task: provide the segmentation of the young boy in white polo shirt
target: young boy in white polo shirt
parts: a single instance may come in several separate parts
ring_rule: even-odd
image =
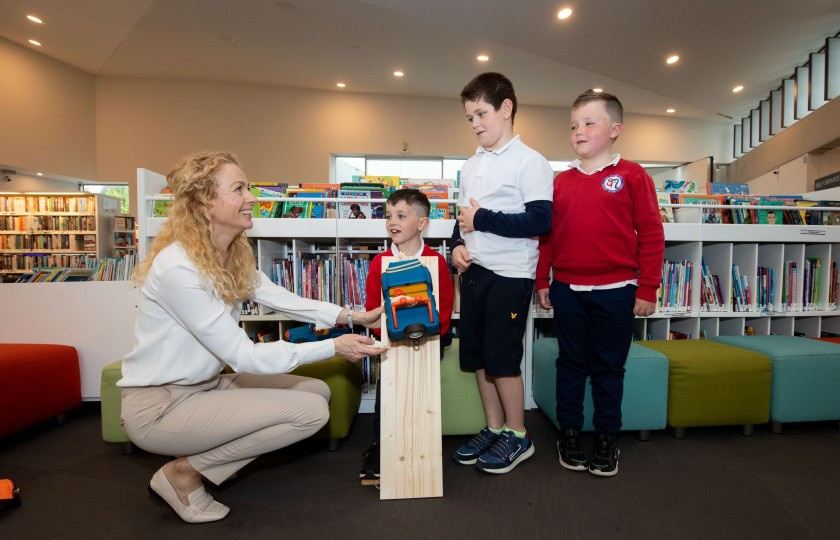
[[[505,474],[534,454],[534,447],[524,423],[524,386],[520,368],[525,327],[534,287],[539,238],[551,230],[553,173],[546,159],[521,141],[513,132],[517,101],[512,83],[503,74],[485,73],[474,78],[460,93],[467,119],[479,143],[477,151],[462,167],[458,217],[452,239],[452,262],[461,275],[460,362],[462,369],[475,372],[488,426],[457,450],[452,459],[459,464],[474,464],[481,472]]]

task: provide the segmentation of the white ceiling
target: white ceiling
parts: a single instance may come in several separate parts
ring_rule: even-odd
[[[0,36],[95,75],[215,81],[331,90],[455,98],[469,78],[485,70],[501,71],[513,80],[521,103],[565,107],[585,88],[600,87],[619,96],[628,112],[662,115],[672,106],[677,116],[712,119],[742,118],[817,50],[840,30],[840,0],[340,0],[3,0],[0,4]],[[558,21],[555,12],[567,4],[576,10],[570,20]],[[679,54],[682,61],[669,67],[663,60],[671,53]],[[41,17],[47,23],[41,27],[26,20],[27,13]],[[474,58],[482,52],[491,56],[490,62],[482,64]],[[26,42],[33,37],[44,44],[39,49]],[[746,87],[739,95],[730,90],[738,83]],[[391,75],[398,68],[406,73],[400,80]],[[335,88],[338,80],[348,84],[345,90]]]

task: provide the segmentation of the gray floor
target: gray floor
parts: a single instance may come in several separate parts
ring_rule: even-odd
[[[840,538],[840,434],[835,423],[789,425],[782,435],[772,435],[764,425],[748,438],[733,428],[689,429],[684,440],[675,440],[665,432],[654,432],[650,441],[642,443],[627,435],[621,439],[620,475],[607,479],[563,470],[557,463],[554,428],[539,411],[526,414],[536,447],[535,456],[508,475],[490,476],[452,462],[447,458],[463,439],[444,438],[444,498],[380,502],[376,489],[358,485],[359,455],[369,442],[372,415],[360,415],[351,434],[338,452],[327,452],[321,441],[308,441],[261,458],[242,471],[238,478],[211,492],[233,510],[224,521],[202,525],[185,525],[162,503],[150,496],[146,486],[151,475],[167,458],[141,453],[128,456],[101,441],[98,408],[89,403],[60,426],[46,424],[0,441],[0,476],[14,479],[23,492],[24,506],[0,513],[0,537],[5,539],[32,538],[469,538]]]

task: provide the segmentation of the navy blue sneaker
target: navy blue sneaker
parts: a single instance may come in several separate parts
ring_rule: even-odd
[[[600,434],[596,437],[593,455],[589,464],[589,472],[594,475],[599,476],[612,476],[618,473],[618,459],[620,453],[616,439],[608,435]]]
[[[453,456],[453,460],[457,463],[467,465],[474,464],[480,456],[490,449],[499,437],[499,435],[495,434],[488,427],[484,427],[481,432],[469,441],[458,448]]]
[[[523,461],[531,457],[534,453],[534,448],[529,431],[526,432],[526,436],[522,438],[518,437],[511,431],[504,431],[498,438],[493,446],[486,452],[479,457],[475,464],[476,468],[484,472],[494,474],[503,474],[510,471]]]

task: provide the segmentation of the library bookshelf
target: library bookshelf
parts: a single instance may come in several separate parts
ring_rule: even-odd
[[[682,305],[668,310],[658,309],[654,315],[636,320],[635,339],[668,339],[676,336],[697,338],[752,333],[759,335],[778,334],[818,337],[823,333],[840,333],[840,313],[837,309],[836,290],[837,274],[831,270],[840,265],[840,226],[701,224],[699,212],[696,222],[664,223],[666,241],[665,260],[689,264],[693,270],[684,283]],[[246,233],[254,241],[259,267],[268,274],[272,261],[314,258],[328,259],[378,253],[386,249],[389,244],[382,220],[304,219],[254,219],[254,227]],[[535,305],[529,314],[525,336],[522,369],[525,384],[526,408],[537,407],[531,396],[533,343],[536,338],[553,335],[552,314]],[[140,226],[138,243],[142,246],[154,237],[164,218],[152,218],[152,203],[165,198],[155,194],[165,185],[164,177],[150,171],[138,170],[139,199],[147,204],[139,219]],[[759,268],[772,269],[776,278],[772,284],[772,302],[763,302],[754,295],[743,305],[732,301],[733,266],[751,291],[760,290]],[[243,315],[242,324],[247,332],[278,332],[280,336],[291,322],[273,314],[258,311],[253,315]],[[702,278],[700,270],[704,263],[719,279],[722,296],[721,305],[714,308],[701,305]],[[432,220],[424,238],[427,243],[445,253],[455,220]],[[792,263],[804,270],[809,259],[819,259],[821,263],[815,278],[821,286],[815,288],[801,278],[791,284],[785,281],[786,267]],[[361,412],[372,412],[372,394],[363,398]],[[816,291],[806,306],[801,300],[809,286]],[[457,333],[458,316],[453,315],[453,327]],[[331,301],[342,303],[339,292]]]
[[[136,253],[137,248],[136,237],[136,221],[135,216],[122,214],[114,215],[114,250],[116,257],[123,258],[128,255],[132,255]]]
[[[120,199],[111,196],[81,192],[29,193],[0,192],[0,274],[11,275],[26,273],[37,267],[57,267],[84,266],[85,259],[114,257],[114,218],[120,208]]]

